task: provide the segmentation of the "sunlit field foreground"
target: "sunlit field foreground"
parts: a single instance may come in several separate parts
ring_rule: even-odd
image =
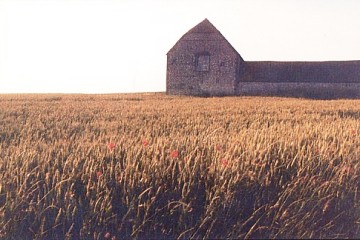
[[[152,238],[355,238],[360,236],[360,100],[336,100],[330,101],[275,98],[240,97],[206,98],[176,97],[159,94],[124,94],[120,95],[0,95],[0,239],[107,239]]]

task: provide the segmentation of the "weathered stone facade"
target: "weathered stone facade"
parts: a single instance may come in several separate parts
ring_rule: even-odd
[[[215,27],[206,19],[193,28],[182,37],[167,54],[167,94],[174,94],[197,95],[236,95],[238,79],[238,66],[244,61],[237,52]]]
[[[360,83],[322,83],[314,82],[316,83],[308,82],[242,82],[237,95],[258,96],[281,96],[294,97],[317,98],[325,99],[344,98],[360,98]]]
[[[360,61],[338,61],[316,62],[245,62],[237,52],[223,36],[209,21],[206,19],[184,34],[167,55],[167,69],[166,90],[168,94],[195,95],[215,96],[220,95],[267,95],[328,98],[339,98],[343,97],[360,98]]]

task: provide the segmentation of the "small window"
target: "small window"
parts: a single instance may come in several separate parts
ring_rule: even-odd
[[[202,53],[204,54],[199,54],[197,57],[196,66],[196,70],[199,71],[204,72],[209,71],[210,65],[210,55],[207,53]]]

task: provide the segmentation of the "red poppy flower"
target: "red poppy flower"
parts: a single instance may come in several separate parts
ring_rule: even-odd
[[[177,158],[179,156],[179,152],[177,150],[173,150],[170,155],[172,159],[173,158]]]
[[[104,174],[100,171],[99,170],[96,174],[98,179]]]
[[[144,147],[147,147],[149,144],[150,143],[146,140],[143,140],[142,143]]]
[[[224,158],[222,160],[221,158],[221,163],[223,167],[226,167],[228,165],[228,161]]]
[[[221,151],[222,148],[220,144],[217,144],[216,146],[216,150],[219,151]]]
[[[116,146],[116,144],[112,142],[108,143],[108,146],[109,150],[113,150]]]

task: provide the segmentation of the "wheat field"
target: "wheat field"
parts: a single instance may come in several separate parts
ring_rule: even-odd
[[[172,239],[205,238],[352,238],[360,237],[360,100],[336,100],[328,101],[284,98],[252,97],[201,98],[169,96],[159,93],[143,94],[73,95],[50,94],[34,95],[0,95],[0,239],[122,239],[157,238]]]

